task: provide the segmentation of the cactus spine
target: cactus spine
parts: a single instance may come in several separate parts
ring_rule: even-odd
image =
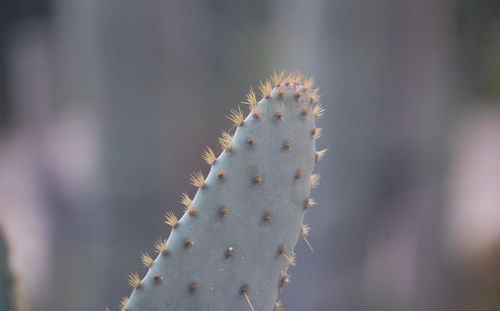
[[[310,190],[319,184],[319,175],[313,173],[314,164],[324,156],[325,150],[316,152],[316,140],[321,134],[321,130],[315,127],[315,119],[323,115],[324,109],[318,102],[319,97],[311,78],[305,78],[299,73],[286,74],[282,72],[273,74],[271,80],[260,84],[262,98],[259,102],[252,89],[243,103],[249,105],[250,113],[245,117],[240,108],[233,110],[228,117],[234,124],[234,135],[224,131],[219,141],[223,152],[217,157],[211,148],[207,148],[202,157],[212,167],[206,179],[200,171],[192,175],[191,184],[199,189],[192,200],[186,193],[182,195],[181,202],[185,207],[185,214],[179,219],[171,212],[166,215],[165,222],[172,230],[168,240],[159,240],[154,244],[158,255],[155,260],[147,254],[142,255],[143,264],[148,270],[143,279],[136,273],[130,274],[129,283],[133,288],[132,294],[121,301],[121,311],[160,311],[167,310],[184,311],[211,310],[252,311],[259,310],[282,310],[278,295],[282,286],[289,282],[288,267],[295,265],[294,247],[301,235],[312,251],[312,247],[306,237],[310,228],[302,223],[305,211],[316,203],[310,196]]]

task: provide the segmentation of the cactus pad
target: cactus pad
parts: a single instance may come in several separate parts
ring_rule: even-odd
[[[193,200],[183,193],[181,202],[187,211],[179,219],[172,213],[168,213],[165,220],[172,230],[167,240],[160,240],[155,245],[158,254],[155,260],[145,253],[142,257],[143,263],[148,270],[143,279],[136,273],[130,275],[129,282],[133,289],[131,296],[122,300],[121,311],[196,311],[201,310],[226,311],[282,310],[278,295],[282,286],[289,282],[288,267],[295,264],[294,248],[301,235],[312,250],[306,237],[310,228],[303,224],[304,212],[316,203],[310,196],[311,188],[319,184],[319,175],[313,173],[314,164],[324,156],[325,151],[316,151],[316,140],[321,134],[321,130],[315,127],[315,120],[323,114],[324,110],[318,103],[319,97],[311,79],[302,77],[301,73],[275,73],[271,80],[260,85],[262,99],[257,102],[257,97],[251,89],[245,101],[251,111],[246,117],[239,108],[232,111],[228,118],[233,122],[234,134],[224,132],[219,140],[222,150],[218,158],[212,149],[207,148],[202,157],[212,167],[206,178],[199,172],[192,174],[191,182],[198,190]]]

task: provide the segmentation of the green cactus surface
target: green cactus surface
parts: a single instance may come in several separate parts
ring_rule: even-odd
[[[14,292],[13,288],[14,282],[13,277],[9,269],[8,262],[8,249],[7,244],[0,229],[0,311],[14,311]]]
[[[315,125],[315,121],[324,111],[311,78],[306,78],[297,72],[286,75],[282,72],[273,74],[270,80],[260,84],[262,98],[258,101],[252,89],[248,94],[245,102],[251,110],[246,117],[240,109],[233,110],[228,118],[234,123],[234,135],[225,131],[219,140],[222,150],[218,158],[209,147],[202,156],[212,168],[206,178],[199,172],[193,174],[191,181],[198,190],[193,200],[183,193],[181,202],[186,207],[184,215],[179,219],[172,213],[167,213],[165,222],[172,227],[168,240],[159,240],[155,245],[158,256],[154,259],[145,253],[141,258],[148,271],[142,278],[137,272],[130,275],[129,282],[133,289],[132,295],[123,299],[120,307],[122,311],[196,311],[200,310],[233,311],[282,310],[279,294],[282,286],[289,281],[287,272],[289,267],[295,265],[294,247],[301,236],[312,250],[307,238],[309,227],[303,224],[304,213],[316,203],[310,196],[311,188],[319,183],[319,175],[313,172],[314,164],[323,157],[326,150],[316,151],[316,140],[322,132]]]

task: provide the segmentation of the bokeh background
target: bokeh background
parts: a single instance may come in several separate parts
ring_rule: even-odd
[[[325,132],[317,145],[330,151],[318,167],[323,183],[313,194],[320,204],[305,215],[312,228],[310,239],[317,252],[311,253],[301,241],[297,246],[298,266],[291,270],[292,283],[283,291],[282,300],[286,311],[500,310],[500,0],[277,0],[273,1],[1,0],[0,5],[0,225],[10,249],[9,262],[14,272],[23,310],[103,310],[106,305],[116,311],[120,297],[131,293],[126,281],[129,271],[143,271],[139,259],[140,251],[150,251],[155,240],[169,233],[161,218],[168,209],[180,212],[180,192],[195,193],[187,180],[193,170],[208,172],[199,155],[207,144],[214,147],[221,130],[231,126],[224,116],[244,98],[244,93],[275,70],[300,70],[315,77],[328,113],[318,122]]]

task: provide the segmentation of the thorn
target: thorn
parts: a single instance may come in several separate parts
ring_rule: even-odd
[[[310,177],[311,186],[312,188],[316,188],[319,185],[320,181],[320,175],[318,174],[312,174]]]
[[[130,273],[128,277],[128,284],[135,289],[140,289],[142,285],[142,282],[140,277],[138,273]]]
[[[289,73],[286,80],[291,83],[300,84],[302,83],[302,78],[303,78],[302,74],[300,70],[299,70]]]
[[[296,92],[294,96],[296,98],[294,99],[299,99],[301,95],[300,92]]]
[[[315,200],[312,198],[307,198],[304,202],[304,208],[309,208],[317,204]]]
[[[229,247],[228,247],[225,253],[226,258],[229,258],[233,256],[234,254],[234,248],[235,247],[231,246]]]
[[[251,88],[249,92],[247,93],[246,98],[245,100],[240,103],[242,103],[250,106],[251,110],[252,109],[257,106],[257,100],[256,95],[253,89]]]
[[[219,208],[218,213],[221,218],[223,218],[228,215],[229,211],[229,209],[224,207],[220,207],[222,208]]]
[[[325,111],[325,109],[320,103],[313,108],[313,112],[312,110],[314,116],[319,119],[320,118],[324,115]]]
[[[304,84],[303,82],[304,89],[309,89],[313,87],[314,85],[314,79],[311,77],[306,77],[304,80]]]
[[[156,272],[153,277],[154,283],[154,284],[158,285],[159,284],[163,281],[164,277],[162,276],[160,272]]]
[[[129,297],[125,296],[121,298],[119,306],[119,309],[123,311],[130,311],[130,309],[128,307],[128,303]]]
[[[318,96],[319,88],[316,88],[312,90],[310,97],[310,102],[311,104],[315,102],[318,102],[321,96],[319,94]]]
[[[192,201],[186,192],[184,192],[181,194],[181,198],[180,203],[187,208],[191,206],[192,202]]]
[[[141,259],[143,266],[147,268],[151,268],[152,267],[154,263],[154,259],[147,253],[142,253],[141,255]]]
[[[274,72],[271,79],[273,84],[278,85],[276,84],[281,84],[284,80],[285,73],[286,72],[282,71],[278,73]]]
[[[169,211],[165,216],[165,223],[171,227],[172,229],[172,230],[178,227],[179,223],[177,216],[171,211]]]
[[[277,121],[281,121],[283,120],[283,116],[282,112],[276,112],[274,116],[275,120]]]
[[[272,89],[271,81],[267,80],[263,83],[264,82],[260,82],[259,91],[261,92],[261,96],[267,99],[269,99]]]
[[[249,295],[249,289],[248,285],[245,285],[241,287],[240,291],[241,295],[243,295],[246,301],[249,306],[251,311],[255,311],[252,305],[248,295]]]
[[[191,176],[190,180],[192,185],[202,190],[206,188],[205,178],[204,177],[201,171],[197,171],[199,172],[194,172]]]
[[[289,151],[291,149],[291,145],[287,142],[284,142],[282,146],[282,150],[285,151]]]
[[[317,139],[320,138],[322,131],[322,129],[320,128],[315,128],[311,131],[311,135],[313,139]]]
[[[294,253],[290,253],[292,254],[283,255],[286,259],[287,260],[289,265],[293,267],[297,266],[296,265],[296,254]]]
[[[188,248],[186,249],[193,247],[194,245],[194,241],[190,239],[187,239],[184,243],[185,248]]]
[[[315,154],[315,162],[321,161],[324,157],[326,154],[328,149],[324,149],[320,151],[317,151]]]
[[[263,221],[266,223],[270,223],[272,220],[272,214],[269,212],[265,212],[263,216]]]
[[[192,203],[192,201],[187,194],[187,193],[183,192],[181,196],[181,200],[180,203],[185,206],[184,211],[186,212],[191,216],[196,216],[197,214],[197,209]]]
[[[209,165],[213,165],[216,163],[217,159],[216,155],[215,154],[211,148],[207,146],[205,151],[204,151],[202,155],[202,159]]]
[[[256,185],[260,185],[262,182],[262,177],[260,176],[255,176],[253,180],[254,184]]]
[[[304,172],[301,170],[297,170],[294,177],[295,180],[301,180],[304,176]]]
[[[274,305],[274,310],[272,311],[283,311],[282,304],[280,300],[276,300],[275,304]]]
[[[154,247],[157,253],[158,253],[164,256],[168,255],[169,250],[167,244],[165,240],[161,239],[154,243]]]
[[[293,252],[290,254],[288,254],[289,250],[288,251],[288,246],[285,244],[281,244],[279,250],[279,255],[284,257],[288,262],[289,265],[291,266],[295,266],[296,264],[296,256]]]
[[[232,151],[232,139],[233,137],[228,133],[224,131],[222,132],[222,136],[218,139],[219,143],[220,144],[222,149],[227,151],[230,152]]]
[[[300,235],[304,240],[307,245],[311,251],[313,254],[314,252],[314,250],[312,246],[307,237],[310,231],[310,226],[306,224],[303,224],[300,230]]]
[[[198,283],[194,282],[190,284],[190,289],[191,293],[197,293],[199,291],[199,287],[200,287]]]
[[[226,117],[233,122],[233,124],[239,127],[243,126],[244,122],[244,116],[239,106],[238,106],[237,110],[233,109],[231,111],[230,115]]]
[[[222,170],[220,170],[217,174],[218,181],[219,180],[221,181],[225,179],[225,172]]]

